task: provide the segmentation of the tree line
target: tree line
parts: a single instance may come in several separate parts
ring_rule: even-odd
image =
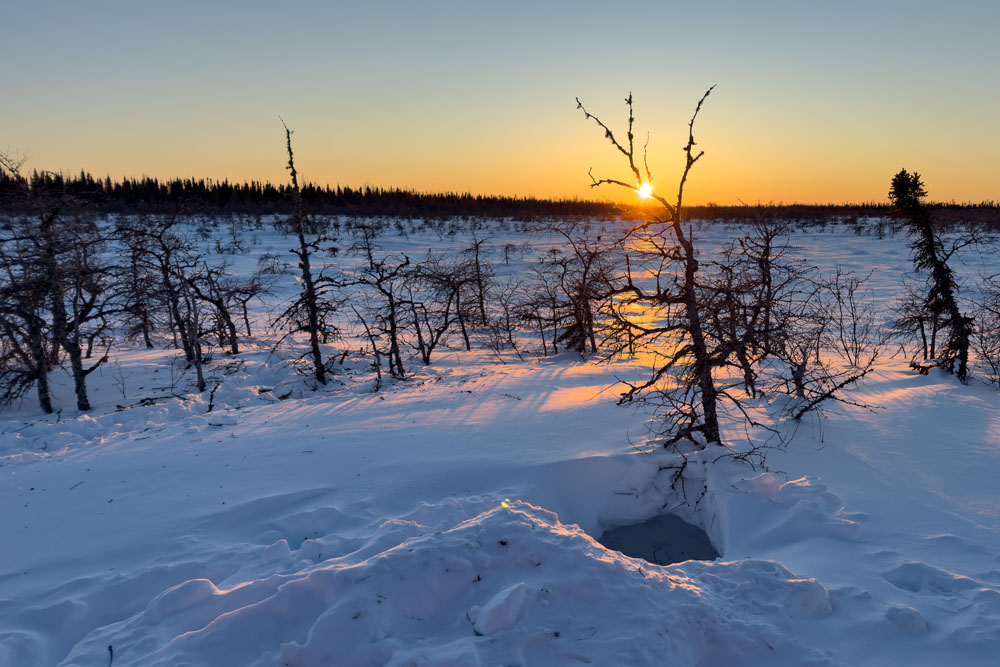
[[[24,204],[24,189],[34,198],[56,192],[98,214],[168,214],[182,206],[192,214],[211,215],[287,215],[293,212],[295,196],[292,185],[255,181],[240,183],[207,179],[174,179],[164,180],[148,177],[113,180],[109,177],[97,178],[86,172],[73,176],[37,171],[23,175],[4,171],[0,176],[0,204],[8,211]],[[525,219],[618,216],[622,210],[621,206],[609,202],[478,195],[467,193],[426,193],[396,188],[335,186],[301,183],[298,194],[313,214],[364,217],[382,216],[407,218],[432,217],[520,218]]]
[[[180,178],[164,180],[148,177],[113,180],[108,176],[99,179],[84,171],[72,176],[43,171],[16,176],[4,169],[0,174],[0,207],[9,212],[24,204],[25,186],[33,198],[59,193],[64,198],[97,214],[169,214],[181,207],[192,215],[287,215],[292,213],[294,198],[291,185],[256,181],[237,183],[226,180]],[[650,207],[607,201],[473,195],[469,193],[426,193],[397,188],[333,186],[304,182],[299,192],[303,202],[314,215],[363,217],[422,218],[459,218],[542,220],[604,219],[641,220],[650,214]],[[748,222],[758,213],[802,224],[824,224],[832,220],[852,222],[891,218],[892,206],[881,201],[856,204],[800,204],[768,203],[751,206],[709,204],[686,207],[692,219]],[[972,223],[1000,228],[1000,202],[986,201],[977,204],[927,203],[938,226],[951,227]]]

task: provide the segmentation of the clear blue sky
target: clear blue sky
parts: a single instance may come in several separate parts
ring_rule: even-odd
[[[640,137],[651,132],[650,159],[656,187],[673,191],[689,114],[705,88],[718,83],[699,121],[697,136],[706,153],[689,186],[693,202],[884,200],[890,176],[902,166],[922,173],[932,199],[968,201],[999,199],[1000,113],[1000,2],[845,1],[595,3],[591,2],[60,2],[0,0],[4,56],[0,69],[0,150],[30,154],[29,168],[111,174],[285,180],[281,114],[293,130],[300,170],[305,178],[321,182],[560,197],[592,197],[586,171],[626,179],[625,166],[575,108],[575,96],[617,129],[624,121],[622,98],[633,91]]]

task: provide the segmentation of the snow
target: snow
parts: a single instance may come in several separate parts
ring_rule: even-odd
[[[0,416],[0,666],[21,666],[482,665],[994,665],[1000,652],[1000,404],[995,390],[937,373],[917,376],[902,357],[887,358],[850,396],[874,410],[845,404],[804,422],[789,445],[771,452],[767,472],[706,452],[689,454],[686,495],[670,482],[674,455],[648,443],[644,412],[614,406],[615,378],[640,371],[635,366],[582,361],[571,355],[499,359],[487,350],[442,349],[428,368],[411,362],[412,377],[373,394],[367,363],[349,358],[331,386],[316,392],[294,368],[295,350],[272,351],[264,334],[234,360],[218,355],[207,370],[214,397],[196,393],[174,350],[125,348],[91,378],[93,412],[75,412],[69,376],[53,373],[58,415],[40,415],[30,396]],[[877,239],[832,226],[792,238],[803,254],[824,268],[874,269],[872,291],[886,304],[909,261],[903,238]],[[643,521],[667,511],[704,529],[722,558],[661,566],[627,557],[594,541],[607,529]],[[423,232],[383,239],[389,249],[419,257],[429,249],[454,251],[470,239]],[[291,242],[271,232],[254,232],[261,243],[232,261],[248,273],[265,251],[285,253]],[[549,243],[499,226],[488,233],[491,245]],[[697,229],[702,248],[716,247],[734,231],[718,224]],[[498,271],[516,273],[531,258],[529,252]],[[284,295],[296,288],[290,274],[282,279]],[[730,423],[727,436],[741,438],[740,425]]]

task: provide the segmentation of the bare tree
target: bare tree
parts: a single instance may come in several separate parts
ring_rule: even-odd
[[[79,404],[88,403],[85,378],[107,361],[111,343],[114,337],[112,328],[122,310],[115,287],[119,269],[105,260],[108,245],[105,240],[105,233],[90,216],[74,216],[60,233],[69,237],[67,252],[63,259],[63,269],[60,276],[63,286],[66,315],[62,344],[70,360]],[[92,358],[95,344],[99,338],[102,342],[106,351],[85,369],[83,360]]]
[[[980,283],[980,294],[976,304],[975,315],[978,324],[973,339],[973,345],[979,368],[991,385],[1000,388],[1000,274],[982,276]]]
[[[54,412],[48,379],[51,357],[48,346],[50,327],[46,317],[47,291],[42,277],[36,269],[37,264],[30,258],[30,247],[26,240],[15,236],[0,243],[0,329],[0,402],[5,404],[17,399],[35,385],[41,409],[48,414]]]
[[[836,342],[843,357],[850,365],[860,368],[868,364],[871,350],[882,350],[889,337],[882,331],[875,307],[873,296],[867,286],[873,272],[863,276],[855,275],[838,266],[828,281],[829,305],[830,310],[829,319],[833,325]]]
[[[405,310],[410,304],[405,297],[407,280],[410,276],[410,261],[408,257],[381,253],[375,241],[376,231],[372,226],[361,226],[361,239],[351,247],[351,252],[359,254],[364,262],[352,276],[346,277],[338,282],[339,288],[362,287],[368,296],[367,319],[362,320],[371,337],[372,330],[377,334],[373,340],[384,338],[386,348],[380,352],[387,360],[391,376],[398,379],[404,379],[406,374],[401,354],[402,340],[405,328],[404,317]]]
[[[858,382],[873,370],[889,339],[877,318],[873,296],[867,288],[868,276],[860,277],[846,272],[839,266],[831,277],[814,279],[815,291],[803,290],[788,315],[786,328],[776,355],[787,372],[778,373],[771,386],[772,391],[782,386],[797,399],[785,411],[786,415],[797,421],[809,413],[823,410],[830,403],[844,403],[869,407],[846,398],[844,390]]]
[[[793,255],[785,236],[787,225],[758,214],[742,235],[710,260],[698,257],[693,225],[684,225],[684,187],[691,170],[704,153],[695,151],[694,124],[711,88],[699,101],[689,123],[684,166],[674,203],[653,192],[644,155],[640,171],[634,145],[632,99],[627,97],[628,123],[626,141],[620,143],[612,130],[578,103],[578,107],[603,130],[607,139],[626,159],[635,181],[591,177],[593,187],[609,184],[632,189],[657,201],[666,214],[631,229],[624,240],[625,270],[609,297],[609,352],[630,355],[640,352],[652,359],[652,373],[642,382],[628,382],[619,403],[638,403],[653,407],[666,447],[687,439],[699,446],[722,445],[720,416],[725,408],[743,422],[751,449],[733,455],[752,462],[761,460],[768,445],[751,441],[750,427],[760,428],[780,439],[783,433],[754,415],[762,414],[757,396],[778,392],[794,397],[783,416],[797,420],[830,401],[844,401],[841,393],[869,373],[884,343],[862,289],[864,281],[839,272],[831,284],[821,279],[817,270]]]
[[[500,361],[504,362],[502,354],[504,350],[512,350],[521,361],[524,357],[518,339],[518,330],[522,319],[519,315],[519,304],[520,296],[523,291],[522,283],[513,277],[508,277],[505,281],[495,284],[492,294],[491,301],[493,306],[487,326],[487,345]]]
[[[8,343],[8,351],[20,349],[29,353],[7,358],[20,360],[22,370],[27,370],[39,383],[40,406],[49,413],[52,409],[46,374],[50,366],[58,363],[60,349],[65,351],[70,363],[78,410],[89,411],[91,407],[85,377],[107,360],[107,354],[86,369],[83,356],[92,346],[84,327],[99,322],[95,336],[106,329],[108,312],[104,278],[110,270],[102,261],[101,239],[93,220],[80,213],[71,216],[66,212],[76,204],[62,189],[60,180],[47,187],[31,189],[17,170],[19,163],[5,156],[0,162],[0,168],[8,172],[18,186],[22,206],[28,213],[14,217],[9,223],[12,234],[2,239],[9,305],[5,310],[6,323],[3,328],[11,337]],[[46,351],[46,337],[51,338],[51,345]],[[31,369],[23,365],[32,359]],[[44,305],[48,318],[40,309]]]
[[[560,278],[557,264],[544,257],[535,266],[531,267],[532,276],[525,284],[524,297],[518,307],[520,319],[530,326],[537,327],[544,357],[548,356],[550,344],[553,354],[558,354],[560,335],[559,325],[564,316],[564,302],[560,287]],[[548,255],[559,255],[558,249],[551,249]]]
[[[301,293],[275,321],[288,329],[290,333],[303,332],[309,335],[309,357],[311,361],[313,376],[319,384],[325,385],[327,372],[320,344],[336,331],[331,318],[336,311],[336,302],[327,298],[329,290],[334,286],[331,278],[325,275],[322,268],[317,274],[312,264],[317,255],[322,256],[321,244],[334,242],[318,232],[320,227],[307,214],[298,180],[291,140],[292,131],[282,122],[285,131],[288,160],[287,169],[290,174],[293,210],[290,223],[298,241],[298,246],[290,251],[297,257],[300,274],[299,280],[301,287]],[[332,245],[325,250],[328,255],[336,254],[336,248]]]
[[[472,350],[469,331],[474,318],[474,312],[468,294],[470,287],[475,279],[474,265],[470,262],[458,262],[451,264],[449,269],[446,273],[440,274],[441,278],[447,280],[449,292],[455,293],[455,317],[458,324],[466,351]]]
[[[376,374],[376,382],[372,393],[380,392],[382,385],[382,355],[376,335],[373,331],[362,313],[352,304],[351,307],[358,321],[361,323],[372,351],[373,356],[372,367]]]
[[[488,310],[485,303],[490,300],[490,292],[494,283],[495,274],[492,268],[483,258],[484,253],[483,248],[488,239],[480,239],[474,235],[472,244],[462,252],[469,259],[470,279],[468,285],[472,288],[477,309],[478,323],[482,326],[487,326],[489,322]]]
[[[685,163],[673,204],[653,190],[648,166],[640,172],[635,149],[633,104],[631,93],[625,100],[628,112],[626,140],[622,143],[605,123],[588,111],[577,98],[577,108],[598,125],[614,148],[624,156],[633,177],[631,183],[617,179],[591,177],[593,187],[611,184],[646,194],[661,205],[665,215],[631,230],[626,241],[632,240],[624,283],[616,289],[613,310],[620,332],[631,347],[641,342],[660,359],[651,377],[644,382],[628,385],[621,402],[653,402],[659,407],[667,446],[699,434],[707,444],[721,444],[718,408],[719,396],[713,374],[713,370],[726,363],[725,355],[709,348],[703,323],[707,303],[698,279],[700,266],[691,229],[684,229],[684,188],[691,170],[704,153],[695,149],[694,126],[701,108],[714,86],[701,97],[688,124],[688,140],[684,148]],[[636,279],[636,260],[641,266],[641,274],[654,276],[652,281]],[[655,321],[651,322],[634,316],[636,310],[651,313]]]
[[[181,325],[192,349],[192,357],[191,362],[196,372],[196,385],[199,392],[206,391],[207,385],[204,373],[204,367],[206,360],[202,346],[202,305],[197,298],[188,281],[184,280],[180,285]]]
[[[145,249],[141,240],[140,225],[119,220],[116,231],[117,237],[123,241],[127,262],[120,272],[120,291],[123,302],[122,308],[126,339],[132,340],[141,336],[146,349],[154,349],[152,337],[156,328],[154,311],[156,302],[156,275],[144,259]]]
[[[239,335],[235,321],[236,295],[239,287],[235,277],[229,274],[225,264],[210,266],[206,261],[185,275],[185,283],[195,298],[211,306],[214,312],[216,323],[213,330],[218,339],[220,349],[228,346],[228,354],[236,355],[240,352],[238,342]]]
[[[445,338],[458,318],[456,305],[461,289],[461,282],[455,280],[455,267],[434,256],[430,256],[424,261],[414,267],[411,273],[412,282],[408,285],[408,298],[412,316],[415,339],[414,347],[419,353],[424,365],[430,365],[432,353]]]
[[[249,303],[255,299],[260,299],[271,294],[274,282],[274,276],[266,270],[264,266],[259,266],[248,279],[229,282],[226,289],[231,299],[239,306],[246,336],[253,336],[253,332],[249,312]]]
[[[174,344],[182,350],[187,363],[192,364],[197,361],[195,341],[191,337],[191,330],[185,299],[187,272],[199,262],[194,242],[181,231],[182,210],[179,206],[170,215],[133,218],[119,221],[117,233],[122,242],[126,244],[136,263],[136,281],[128,300],[148,318],[152,310],[150,302],[159,302],[165,314],[166,323],[174,338]],[[141,276],[155,275],[155,291],[149,283],[140,284]]]
[[[600,310],[614,290],[613,279],[620,267],[620,254],[617,244],[604,242],[601,236],[591,237],[584,224],[567,222],[548,226],[548,231],[562,238],[564,250],[554,247],[542,260],[543,266],[536,271],[535,277],[543,281],[553,280],[554,285],[540,285],[544,297],[534,305],[540,307],[551,306],[552,325],[557,329],[563,329],[552,339],[553,347],[562,342],[583,357],[589,351],[594,354],[598,349],[597,333]],[[539,322],[543,319],[537,310],[527,315],[529,319]]]
[[[906,276],[903,281],[902,288],[890,310],[892,317],[889,328],[892,337],[898,341],[902,352],[914,345],[918,346],[921,361],[936,358],[936,347],[940,318],[924,308],[924,297],[926,293],[926,281],[912,276]],[[911,366],[924,374],[928,370],[924,364],[911,362]]]

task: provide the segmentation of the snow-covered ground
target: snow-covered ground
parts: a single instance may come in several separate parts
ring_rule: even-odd
[[[572,354],[500,361],[490,351],[450,349],[437,353],[430,368],[411,361],[412,376],[374,393],[366,363],[349,361],[330,386],[316,393],[264,336],[234,360],[217,355],[209,370],[214,396],[196,393],[174,350],[123,349],[91,379],[93,412],[75,412],[68,375],[55,373],[58,415],[39,414],[31,394],[0,417],[0,666],[483,665],[994,665],[1000,663],[1000,403],[995,390],[975,383],[965,387],[944,374],[916,375],[902,357],[888,358],[850,394],[874,410],[844,404],[802,424],[790,446],[771,452],[766,473],[706,451],[690,458],[688,495],[672,487],[668,466],[677,456],[649,446],[644,413],[615,406],[615,377],[637,372],[625,363],[582,362]],[[595,541],[605,529],[641,521],[667,510],[705,529],[722,559],[658,566],[607,550]],[[814,264],[874,271],[872,289],[886,303],[909,265],[903,238],[878,239],[836,228],[794,235],[794,243]],[[382,239],[387,248],[418,256],[428,248],[458,248],[470,240],[426,233]],[[291,240],[260,231],[248,255],[233,258],[240,270],[251,270],[259,254],[291,248]],[[493,248],[533,241],[512,231],[486,230]],[[717,247],[733,230],[711,225],[699,231],[704,248]],[[296,288],[289,275],[274,301]],[[737,440],[743,431],[731,423],[728,436]]]

